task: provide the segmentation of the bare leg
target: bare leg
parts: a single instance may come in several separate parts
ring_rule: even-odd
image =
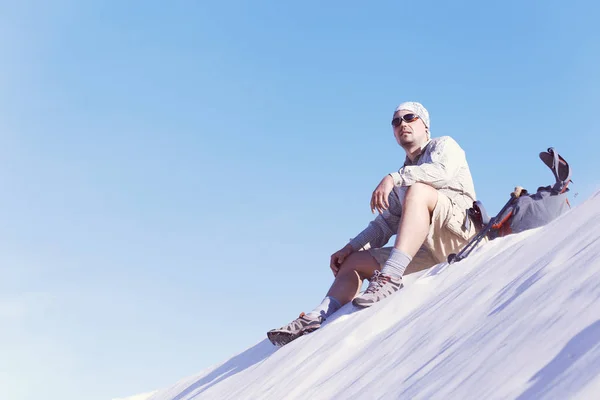
[[[394,247],[399,250],[413,257],[414,257],[421,246],[427,237],[433,212],[437,204],[438,196],[437,190],[427,184],[417,183],[408,188],[403,205],[402,217]]]
[[[370,278],[380,267],[376,260],[372,257],[368,251],[352,252],[345,260],[337,271],[335,279],[327,295],[336,299],[340,306],[350,302],[356,295],[360,289],[363,279]],[[268,338],[274,345],[282,346],[296,339],[301,336],[320,328],[322,319],[310,317],[311,313],[307,314],[302,313],[300,316],[289,324],[277,329],[273,329],[266,333]]]
[[[348,303],[356,296],[360,289],[364,279],[370,279],[376,270],[380,270],[380,266],[373,256],[367,251],[361,251],[350,254],[341,266],[327,295],[333,297],[342,305]]]
[[[394,247],[414,257],[428,235],[432,215],[437,203],[438,197],[437,190],[426,184],[417,183],[409,188],[404,201],[402,217]],[[380,271],[381,267],[368,251],[353,252],[342,265],[327,295],[335,298],[342,305],[346,304],[356,296],[361,288],[362,280],[371,278],[376,270]]]

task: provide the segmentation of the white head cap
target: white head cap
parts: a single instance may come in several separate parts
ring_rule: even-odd
[[[401,110],[410,111],[417,115],[423,122],[427,128],[430,128],[430,121],[429,114],[426,108],[421,104],[417,102],[403,102],[396,108],[395,112]]]

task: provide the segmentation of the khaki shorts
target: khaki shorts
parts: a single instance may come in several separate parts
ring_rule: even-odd
[[[471,223],[468,230],[464,227],[467,210],[456,204],[444,194],[438,192],[438,201],[433,213],[428,235],[423,244],[408,266],[405,273],[407,274],[425,269],[442,262],[446,261],[449,254],[456,253],[462,249],[477,232],[475,224]],[[393,247],[382,247],[368,250],[382,267],[388,259]]]

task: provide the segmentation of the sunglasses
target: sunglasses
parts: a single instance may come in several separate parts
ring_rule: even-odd
[[[420,118],[419,117],[418,115],[411,113],[404,115],[400,117],[395,117],[391,122],[391,124],[394,128],[400,125],[403,120],[406,123],[410,123],[415,121]]]

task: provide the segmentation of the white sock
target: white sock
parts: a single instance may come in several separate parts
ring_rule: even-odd
[[[320,305],[305,315],[315,318],[321,315],[325,319],[327,318],[341,307],[341,306],[338,300],[330,296],[326,296],[323,300]]]
[[[401,278],[408,264],[412,261],[412,257],[405,253],[401,251],[394,248],[391,253],[383,268],[382,269],[381,273],[395,278]]]

